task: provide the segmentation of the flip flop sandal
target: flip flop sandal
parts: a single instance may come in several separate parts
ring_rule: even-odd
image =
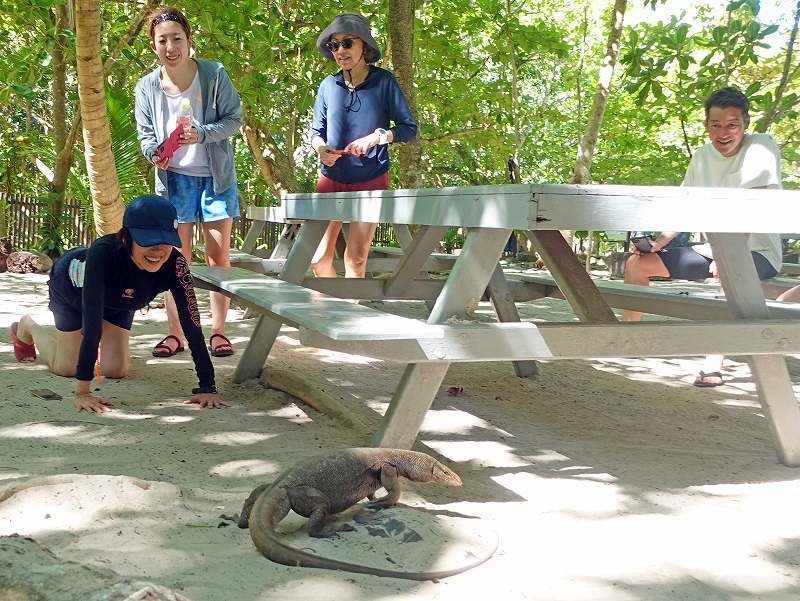
[[[183,346],[180,344],[180,340],[174,335],[168,335],[156,344],[152,353],[153,356],[159,358],[167,358],[185,350]],[[177,343],[177,347],[173,350],[167,341],[171,339]]]
[[[36,354],[35,345],[26,343],[18,338],[17,335],[18,322],[13,322],[10,327],[9,330],[12,340],[15,357],[18,362],[32,362],[36,360]]]
[[[230,341],[227,337],[221,334],[215,333],[209,339],[209,349],[211,356],[218,357],[226,357],[234,354],[234,350]],[[214,346],[213,341],[215,337],[221,338],[222,342],[215,347]]]
[[[699,387],[713,387],[720,386],[724,384],[721,373],[717,371],[711,372],[706,372],[700,371],[693,384],[694,386]],[[710,378],[718,378],[720,381],[706,381]]]

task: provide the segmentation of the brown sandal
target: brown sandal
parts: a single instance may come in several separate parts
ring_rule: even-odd
[[[152,355],[158,358],[167,358],[185,350],[176,336],[172,335],[168,335],[155,345]],[[177,347],[173,350],[171,346],[166,342],[171,339],[177,343]]]
[[[235,354],[230,340],[222,334],[214,333],[209,337],[209,349],[211,356],[218,357],[225,357]],[[222,342],[215,347],[213,341],[215,337],[222,339]]]

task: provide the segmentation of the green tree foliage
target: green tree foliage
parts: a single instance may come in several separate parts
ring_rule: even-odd
[[[715,89],[729,84],[740,88],[750,99],[753,128],[757,131],[771,131],[782,143],[788,179],[797,183],[798,173],[791,163],[796,163],[799,146],[796,137],[780,140],[787,123],[797,121],[797,108],[800,103],[800,70],[795,65],[783,85],[781,76],[789,47],[772,47],[780,25],[760,21],[760,3],[756,0],[733,0],[720,8],[703,11],[693,27],[686,21],[684,13],[653,24],[644,24],[628,31],[622,62],[625,68],[625,90],[636,98],[637,103],[656,116],[663,115],[672,132],[680,135],[687,157],[703,140],[702,121],[703,117],[702,106],[704,98]],[[785,44],[790,38],[790,30],[779,37]]]
[[[517,151],[522,182],[569,182],[579,137],[584,129],[607,34],[610,0],[511,0],[433,0],[417,3],[414,65],[422,151],[422,182],[427,186],[507,183],[509,158]],[[796,109],[800,100],[799,48],[785,70],[796,2],[784,3],[781,23],[762,17],[757,0],[710,1],[695,14],[674,13],[671,2],[650,1],[646,20],[625,27],[621,55],[592,166],[592,180],[599,183],[679,184],[692,151],[704,142],[702,100],[710,90],[727,82],[745,90],[753,100],[753,127],[769,131],[781,143],[787,184],[800,186],[800,127]],[[385,4],[371,0],[323,5],[285,0],[189,0],[181,4],[193,26],[196,55],[224,63],[242,97],[249,137],[234,137],[240,192],[245,203],[275,204],[278,189],[312,190],[319,166],[306,143],[311,110],[319,82],[337,68],[315,51],[316,34],[341,10],[358,10],[370,17],[378,44],[386,51],[387,19]],[[55,40],[54,0],[6,0],[0,8],[0,164],[0,190],[40,197],[50,193],[44,167],[52,169],[56,160],[53,136],[52,59]],[[118,60],[108,69],[107,96],[116,165],[125,199],[152,187],[153,170],[139,155],[133,115],[133,85],[156,65],[145,28],[119,54]],[[102,54],[106,60],[124,37],[146,1],[103,2]],[[67,187],[70,198],[91,209],[79,134]],[[65,31],[67,129],[75,119],[76,94],[73,29]],[[390,55],[378,64],[391,70]]]

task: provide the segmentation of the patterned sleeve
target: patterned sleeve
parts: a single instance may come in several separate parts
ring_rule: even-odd
[[[76,379],[83,381],[91,381],[94,376],[94,370],[101,338],[105,296],[105,283],[108,276],[114,268],[111,255],[106,245],[94,245],[87,250],[83,285],[82,290],[82,339],[79,351],[76,373]]]
[[[213,366],[205,343],[200,320],[200,315],[192,277],[186,260],[177,250],[173,250],[175,270],[175,276],[170,288],[175,301],[181,325],[188,342],[200,386],[202,387],[213,386],[215,382]]]

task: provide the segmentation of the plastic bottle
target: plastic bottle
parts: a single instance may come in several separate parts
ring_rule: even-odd
[[[188,98],[184,98],[181,102],[177,115],[176,126],[182,126],[184,133],[187,133],[191,127],[192,117],[192,111],[190,101]]]

